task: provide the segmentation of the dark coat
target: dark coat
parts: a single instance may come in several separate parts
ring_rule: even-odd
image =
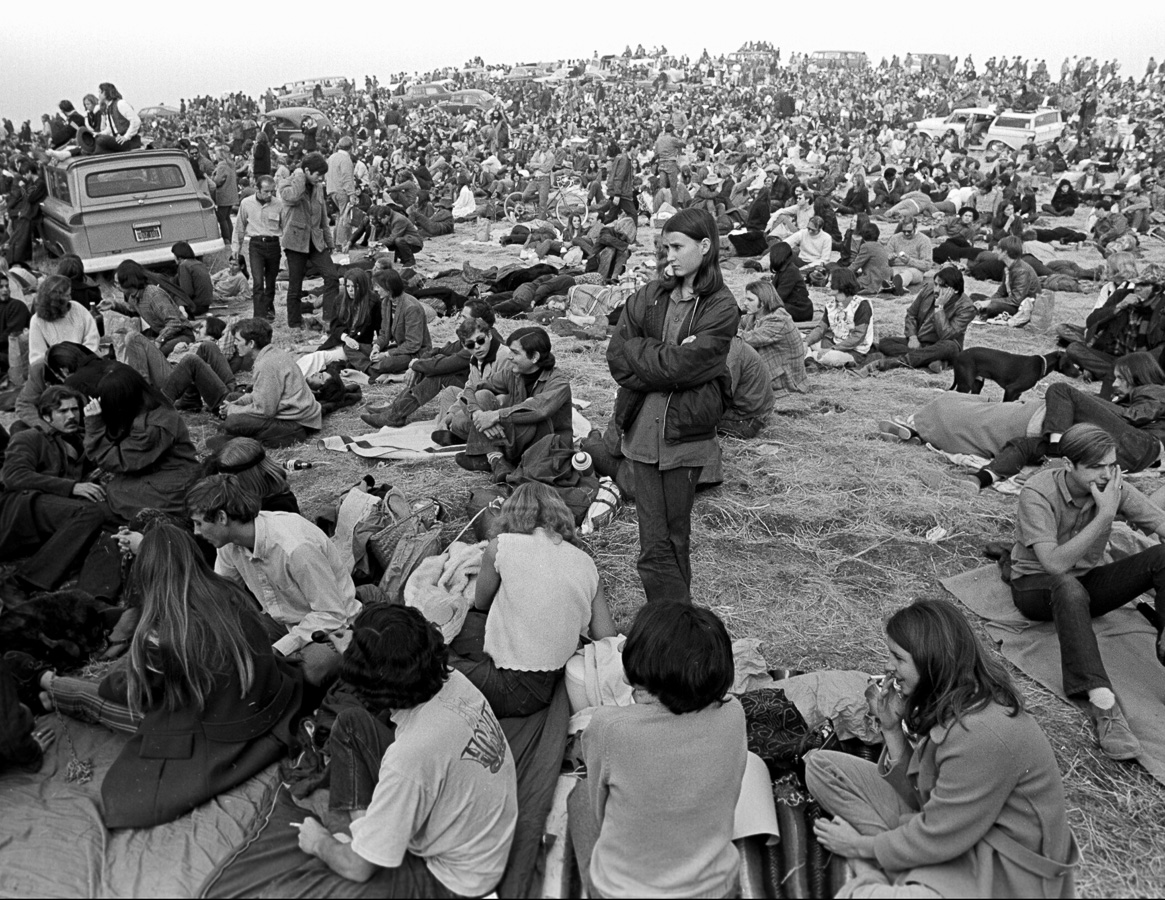
[[[770,258],[770,264],[772,271],[772,282],[787,310],[795,322],[812,321],[814,309],[802,274],[792,261],[794,255],[791,247],[782,241],[773,245]]]
[[[711,295],[698,297],[680,333],[695,336],[695,341],[677,345],[664,342],[663,333],[670,291],[662,282],[653,281],[629,298],[606,353],[612,377],[619,385],[614,414],[617,424],[625,433],[636,419],[648,393],[669,393],[664,435],[669,444],[712,438],[731,394],[731,381],[726,364],[729,346],[739,324],[739,311],[731,291],[725,286]]]
[[[303,699],[302,668],[275,654],[257,616],[248,616],[243,620],[254,659],[254,683],[245,697],[235,674],[221,676],[202,711],[192,707],[171,711],[161,708],[148,711],[137,730],[112,765],[102,784],[104,817],[107,828],[145,828],[169,822],[252,777],[272,763],[284,758],[295,745],[294,735]],[[125,674],[119,672],[107,677],[98,688],[102,698],[125,703]]]

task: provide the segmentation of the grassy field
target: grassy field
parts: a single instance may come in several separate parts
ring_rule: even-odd
[[[724,485],[698,495],[693,514],[693,596],[723,617],[733,637],[758,637],[769,665],[811,669],[827,667],[881,671],[885,657],[882,623],[892,611],[918,597],[944,597],[939,578],[981,566],[983,543],[1013,534],[1015,497],[980,491],[967,474],[924,448],[877,441],[875,421],[891,414],[908,414],[950,386],[951,376],[901,370],[870,379],[843,371],[812,375],[810,394],[779,398],[770,425],[753,441],[724,440]],[[1084,855],[1078,881],[1082,896],[1165,896],[1165,790],[1136,765],[1112,763],[1098,753],[1086,715],[1012,669],[1057,755],[1067,788],[1071,822]],[[300,445],[277,455],[311,460],[316,467],[289,475],[305,514],[312,518],[367,472],[415,497],[436,496],[452,511],[448,539],[465,525],[465,500],[484,477],[463,472],[449,459],[430,465],[373,462]],[[644,599],[634,565],[638,547],[634,506],[589,540],[618,623],[625,628]],[[615,394],[604,358],[605,344],[555,337],[555,352],[578,397],[592,402],[586,414],[595,427],[604,428]],[[427,273],[470,261],[479,267],[516,261],[518,249],[465,243],[466,232],[431,242],[419,259]],[[1032,353],[1050,350],[1054,339],[1031,329],[973,328],[967,343]],[[882,334],[898,333],[910,297],[875,299],[875,318]],[[1095,294],[1058,294],[1055,321],[1082,322]],[[357,408],[337,412],[325,422],[326,433],[366,433]],[[738,259],[724,265],[726,280],[739,298],[754,275]],[[191,419],[193,437],[200,445],[215,428],[215,421],[200,415]],[[648,257],[655,231],[644,228],[633,264]],[[440,319],[432,328],[435,346],[452,338],[452,324]],[[369,401],[390,400],[397,386],[367,388]],[[1095,250],[1063,254],[1091,266],[1101,262]],[[948,533],[935,544],[924,536],[937,525]],[[1165,257],[1159,242],[1150,242],[1146,256]],[[970,283],[969,290],[994,292],[995,284]],[[984,394],[997,401],[1002,391],[990,384]],[[967,613],[981,637],[988,641],[977,617]],[[287,341],[281,308],[278,336]],[[519,323],[500,322],[503,335]]]

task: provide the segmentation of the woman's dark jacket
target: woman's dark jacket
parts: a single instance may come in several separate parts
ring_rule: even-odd
[[[770,254],[770,265],[772,272],[772,282],[791,317],[796,322],[812,321],[814,309],[803,277],[800,271],[792,261],[794,256],[792,249],[788,244],[781,241],[774,244]]]
[[[686,344],[669,344],[662,339],[671,290],[659,281],[653,281],[634,294],[627,302],[606,353],[612,376],[619,386],[614,412],[616,424],[626,433],[637,417],[648,393],[669,393],[664,431],[665,441],[675,444],[712,438],[731,393],[731,381],[726,364],[729,345],[738,328],[740,314],[733,293],[725,286],[710,295],[698,297],[680,330],[680,341],[692,334],[696,339]]]
[[[276,654],[257,616],[244,617],[244,629],[253,654],[254,680],[251,690],[243,697],[237,674],[221,675],[201,711],[192,706],[171,712],[163,708],[150,710],[110,768],[102,784],[104,817],[107,828],[145,828],[169,822],[245,781],[290,753],[303,699],[303,668]],[[125,702],[124,672],[107,677],[99,686],[100,695],[116,702]]]

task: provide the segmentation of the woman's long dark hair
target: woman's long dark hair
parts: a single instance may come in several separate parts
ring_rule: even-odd
[[[60,384],[68,377],[90,361],[98,358],[97,354],[84,345],[74,342],[61,342],[50,347],[45,358],[45,380],[47,385]]]
[[[346,270],[343,276],[346,282],[353,287],[355,296],[349,298],[347,288],[341,297],[337,318],[345,324],[346,330],[350,335],[365,328],[369,320],[373,300],[370,276],[364,270],[354,267]]]
[[[1008,709],[1010,715],[1015,716],[1023,709],[1023,701],[1002,664],[985,651],[966,620],[953,605],[945,601],[923,599],[915,602],[894,614],[886,624],[886,635],[911,655],[919,676],[919,684],[907,703],[906,725],[914,735],[924,735],[937,725],[945,726],[960,722],[963,716],[979,711],[994,702]]]
[[[238,585],[216,574],[205,560],[192,535],[173,525],[160,524],[147,531],[134,562],[132,577],[137,594],[143,598],[142,613],[130,647],[127,679],[129,708],[138,711],[161,707],[172,711],[192,706],[202,710],[220,679],[235,675],[244,698],[254,683],[254,655],[245,635],[244,620],[254,615],[251,598]]]
[[[694,293],[698,297],[706,297],[719,291],[725,286],[719,262],[719,246],[720,238],[716,221],[706,209],[689,208],[680,211],[666,222],[661,232],[661,237],[671,233],[680,233],[698,242],[706,238],[710,243],[710,248],[704,256],[693,280]],[[670,291],[680,284],[681,279],[674,277],[663,281],[665,287]]]
[[[100,402],[107,435],[114,441],[119,441],[128,436],[138,415],[163,405],[169,405],[168,401],[146,382],[142,375],[128,365],[117,363],[102,377],[97,387],[97,397]]]

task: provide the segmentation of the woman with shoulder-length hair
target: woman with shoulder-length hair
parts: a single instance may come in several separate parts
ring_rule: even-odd
[[[99,349],[100,338],[94,318],[82,305],[72,300],[72,286],[69,278],[59,275],[52,275],[44,278],[38,288],[33,314],[29,327],[29,366],[35,365],[43,360],[51,347],[64,342],[78,343],[95,352]]]
[[[1080,855],[1067,821],[1064,789],[1053,750],[1000,662],[984,650],[959,610],[942,600],[919,600],[894,614],[887,623],[888,671],[881,685],[871,685],[866,697],[886,743],[878,764],[833,751],[815,751],[806,760],[806,782],[811,793],[834,818],[819,820],[815,826],[818,841],[829,851],[856,861],[859,874],[846,897],[1074,897],[1073,871]]]
[[[606,353],[610,370],[619,387],[614,410],[614,421],[623,434],[622,449],[631,466],[639,518],[640,546],[638,569],[649,602],[667,600],[690,602],[690,516],[700,469],[715,459],[718,451],[715,432],[732,389],[726,366],[730,343],[737,330],[740,314],[733,293],[725,286],[719,263],[719,236],[715,220],[705,210],[685,209],[669,219],[660,234],[668,259],[661,278],[646,285],[628,300]]]
[[[185,515],[185,491],[190,481],[198,474],[198,460],[185,423],[164,395],[149,385],[137,371],[123,364],[115,364],[99,381],[95,395],[85,407],[85,452],[90,459],[113,477],[106,486],[107,498],[111,508],[118,517],[128,520],[143,508],[155,508],[179,517]]]
[[[103,814],[107,828],[149,827],[171,821],[239,784],[289,753],[303,698],[303,670],[275,653],[251,598],[239,585],[214,573],[190,534],[169,523],[153,526],[141,539],[131,574],[142,602],[141,617],[129,648],[127,669],[108,675],[100,684],[44,673],[42,703],[70,715],[133,735],[109,770],[102,785]]]

